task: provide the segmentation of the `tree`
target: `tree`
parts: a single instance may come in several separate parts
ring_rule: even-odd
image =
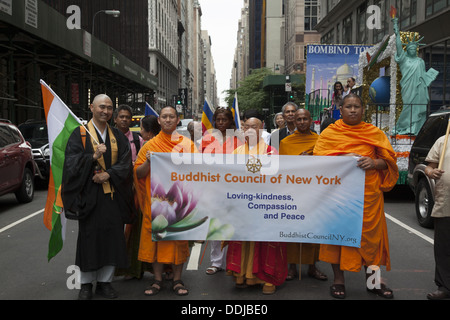
[[[268,93],[264,91],[262,86],[264,78],[269,75],[275,74],[269,69],[267,68],[263,68],[259,69],[253,69],[250,74],[244,80],[240,81],[237,90],[235,89],[226,90],[227,96],[225,99],[229,108],[232,106],[235,94],[236,90],[237,91],[239,107],[240,112],[250,109],[256,109],[262,112],[262,108],[269,108],[270,101]]]

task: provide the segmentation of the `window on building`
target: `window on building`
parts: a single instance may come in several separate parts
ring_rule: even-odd
[[[401,0],[400,3],[400,11],[399,9],[400,17],[400,29],[404,29],[416,23],[417,19],[417,0]]]
[[[352,14],[350,14],[343,20],[342,41],[345,44],[351,44],[353,43],[352,38]]]
[[[340,23],[338,23],[336,27],[336,44],[340,44],[341,42],[341,36],[340,27]]]
[[[380,9],[381,15],[380,20],[381,18],[381,29],[375,29],[373,30],[373,34],[374,42],[376,43],[382,41],[385,35],[388,34],[389,30],[389,19],[386,18],[390,16],[389,15],[390,7],[387,5],[385,0],[375,0],[374,5],[379,7]]]
[[[450,41],[445,41],[426,48],[422,51],[426,69],[432,68],[436,69],[439,73],[436,79],[430,84],[430,111],[432,112],[438,110],[441,106],[450,104],[450,84],[448,80],[450,73],[450,51],[447,46],[450,45]]]
[[[305,3],[305,25],[304,27],[305,31],[310,31],[314,30],[315,26],[317,25],[318,15],[318,1],[316,0],[306,0]]]
[[[329,32],[324,35],[321,39],[321,43],[326,44],[333,44],[334,40],[334,29],[331,29]]]
[[[450,6],[450,0],[426,0],[426,17],[428,17]]]
[[[367,32],[366,21],[366,16],[367,6],[365,2],[364,4],[360,5],[357,10],[357,39],[356,39],[358,44],[362,44],[366,43],[367,39],[366,32]]]

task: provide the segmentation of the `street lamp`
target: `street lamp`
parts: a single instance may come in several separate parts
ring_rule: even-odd
[[[106,15],[110,15],[116,18],[120,16],[120,11],[118,10],[101,10],[99,11],[98,11],[94,14],[92,24],[92,36],[94,36],[95,19],[97,15],[97,14],[101,13],[105,13]]]
[[[95,13],[92,20],[92,28],[91,37],[94,37],[95,23],[95,19],[98,13],[105,13],[106,15],[110,15],[116,18],[120,16],[120,11],[118,10],[100,10]],[[90,76],[89,93],[89,97],[92,93],[92,78],[93,76],[92,61],[91,59],[90,70]]]

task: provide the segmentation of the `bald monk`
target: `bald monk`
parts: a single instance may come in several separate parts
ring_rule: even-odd
[[[187,295],[188,291],[181,280],[183,265],[189,256],[189,248],[188,241],[165,241],[153,242],[151,233],[152,227],[151,200],[151,191],[150,184],[151,180],[150,163],[150,156],[151,152],[197,152],[195,145],[191,140],[177,133],[176,129],[179,119],[176,111],[172,106],[162,108],[158,121],[161,127],[161,132],[155,137],[144,145],[139,152],[134,168],[135,172],[135,182],[139,203],[143,216],[140,244],[138,258],[140,261],[152,263],[154,275],[154,279],[150,286],[144,293],[151,296],[158,294],[162,286],[162,275],[165,263],[172,265],[173,271],[173,281],[172,288],[177,295]]]
[[[302,108],[297,110],[295,114],[295,123],[297,130],[292,134],[280,141],[280,155],[312,155],[315,144],[319,136],[310,130],[312,119],[310,112],[307,110]],[[318,260],[319,255],[320,245],[316,244],[302,244],[300,257],[300,243],[287,243],[287,258],[289,265],[289,270],[287,280],[293,280],[298,274],[296,264],[300,263],[309,265],[308,276],[319,280],[325,281],[329,278],[318,269],[315,264]]]
[[[263,294],[274,294],[277,286],[281,285],[285,281],[287,273],[286,248],[286,243],[270,242],[255,242],[233,241],[228,244],[226,273],[233,276],[237,287],[242,288],[250,285],[263,284]],[[272,147],[267,145],[262,137],[263,124],[258,118],[249,118],[244,125],[244,130],[245,144],[237,148],[233,153],[236,154],[278,154],[277,150]]]
[[[391,190],[395,185],[399,176],[395,153],[385,134],[378,128],[361,120],[364,114],[363,102],[360,97],[354,94],[349,94],[344,98],[343,105],[340,107],[342,118],[329,126],[319,137],[314,149],[314,155],[321,156],[359,156],[358,167],[366,172],[365,185],[363,223],[361,241],[361,248],[327,245],[321,245],[319,259],[331,263],[334,274],[334,282],[330,289],[330,293],[333,297],[341,299],[346,297],[344,271],[359,272],[363,265],[366,269],[366,278],[373,275],[367,273],[367,268],[371,265],[371,271],[382,265],[386,266],[386,270],[390,271],[390,258],[387,228],[384,212],[384,202],[383,193]],[[384,298],[393,298],[393,292],[384,284],[376,284],[374,289],[367,288],[367,290]]]

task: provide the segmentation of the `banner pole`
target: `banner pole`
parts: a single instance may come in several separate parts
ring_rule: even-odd
[[[448,139],[449,139],[450,127],[450,117],[449,119],[446,133],[445,140],[442,152],[441,151],[441,156],[438,169],[441,170],[442,170],[442,168],[446,151],[447,147]]]

